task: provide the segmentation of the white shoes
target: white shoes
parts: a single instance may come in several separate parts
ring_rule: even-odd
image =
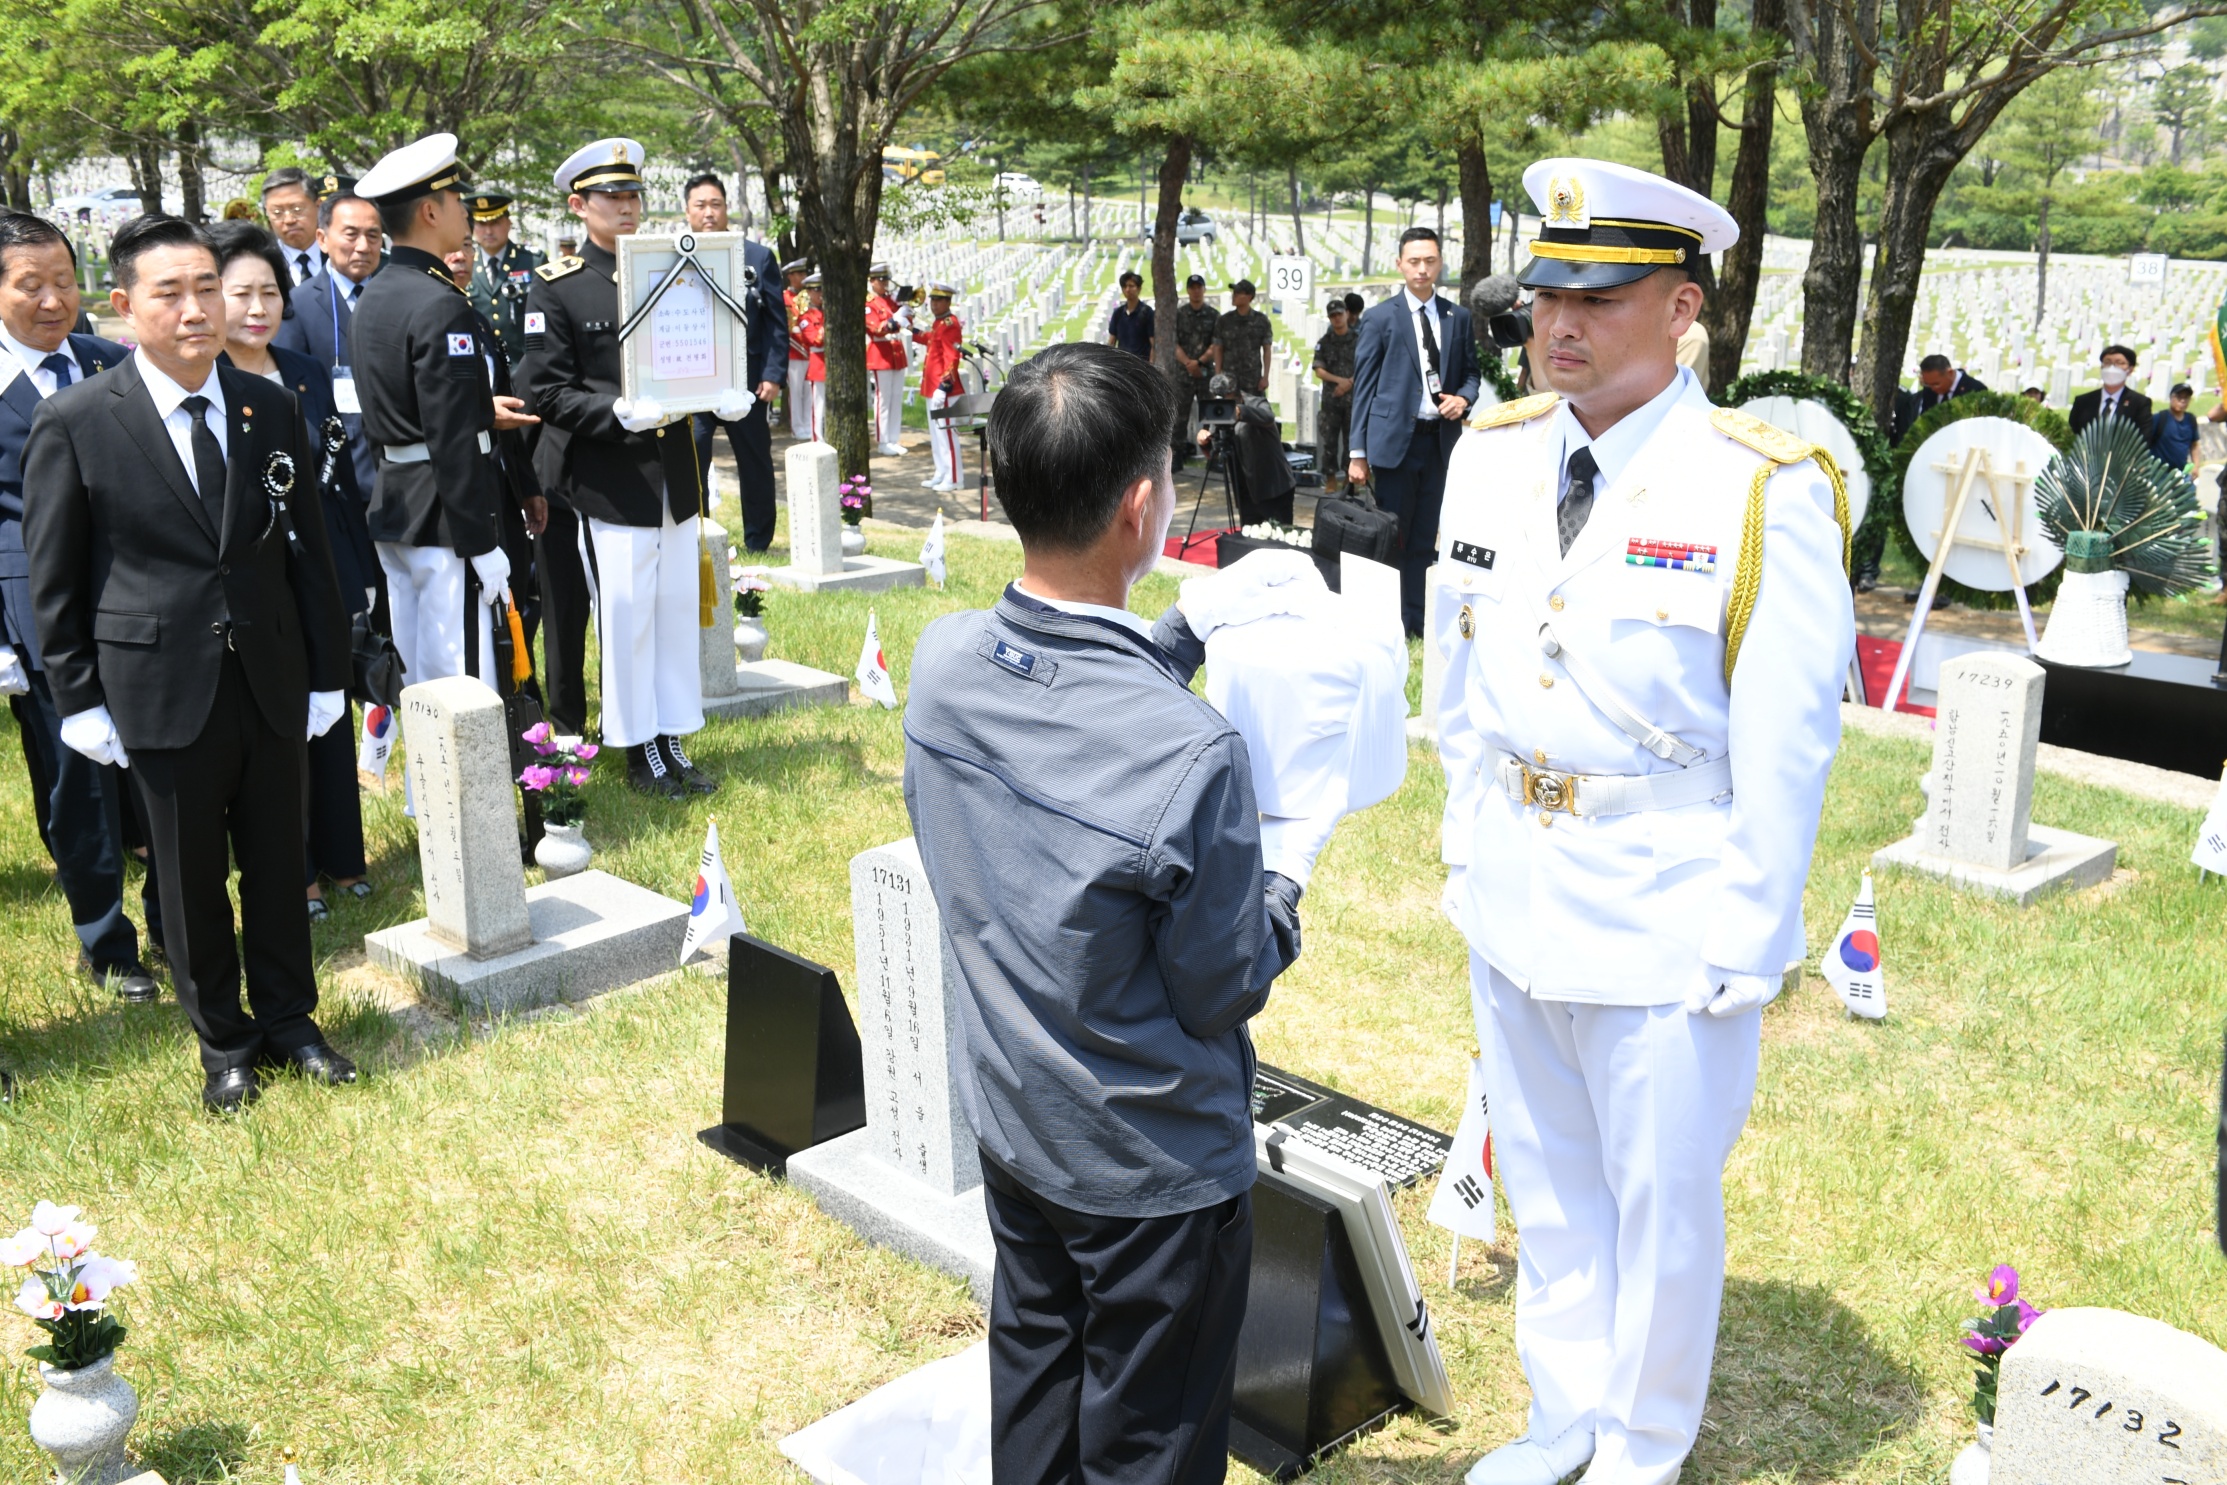
[[[904,446],[900,443],[883,443],[876,446],[875,451],[877,455],[885,457],[902,457],[906,451]]]
[[[945,488],[945,483],[939,476],[932,474],[921,482],[923,488],[934,490]]]
[[[1556,1485],[1586,1466],[1593,1456],[1595,1439],[1591,1422],[1571,1426],[1553,1440],[1543,1443],[1527,1437],[1502,1446],[1479,1460],[1467,1474],[1466,1485]]]

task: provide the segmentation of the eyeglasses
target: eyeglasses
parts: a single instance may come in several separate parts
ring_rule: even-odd
[[[265,207],[266,215],[272,219],[291,219],[309,216],[314,213],[315,208],[313,204],[300,204],[296,205],[269,205]]]

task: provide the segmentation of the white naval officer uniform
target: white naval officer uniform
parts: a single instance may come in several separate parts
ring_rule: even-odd
[[[1590,1485],[1656,1485],[1675,1480],[1702,1420],[1725,1265],[1721,1169],[1746,1120],[1756,1078],[1760,1014],[1688,1014],[1687,995],[1703,977],[1777,977],[1805,955],[1801,901],[1839,725],[1838,706],[1855,632],[1834,483],[1802,447],[1742,414],[1717,412],[1683,368],[1657,398],[1593,439],[1552,394],[1483,410],[1452,454],[1442,517],[1435,642],[1446,656],[1438,742],[1449,785],[1443,828],[1447,909],[1472,947],[1472,990],[1500,1172],[1521,1235],[1516,1342],[1533,1393],[1530,1439],[1590,1438]],[[1599,470],[1591,516],[1562,555],[1556,513],[1568,458],[1589,447]],[[1761,581],[1742,632],[1733,596],[1754,482],[1763,477]],[[1630,542],[1715,547],[1714,572],[1627,564]]]

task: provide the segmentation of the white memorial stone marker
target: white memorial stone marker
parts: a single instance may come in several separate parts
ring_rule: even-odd
[[[2101,1308],[2071,1308],[2045,1313],[2002,1358],[1991,1457],[1990,1485],[2211,1485],[2227,1478],[2227,1352],[2156,1320]]]
[[[732,541],[723,526],[705,519],[699,525],[699,538],[710,553],[714,589],[713,624],[699,629],[700,690],[706,703],[736,694],[739,689],[736,666],[737,653],[733,637],[733,614]]]
[[[981,1184],[974,1140],[952,1088],[949,1056],[961,1032],[956,1001],[960,987],[916,845],[911,838],[858,854],[851,863],[855,946],[868,1123],[877,1157],[948,1196]]]
[[[840,478],[838,457],[832,446],[818,442],[792,445],[785,455],[791,565],[801,573],[817,577],[843,571],[841,540]]]
[[[458,676],[424,682],[404,688],[399,705],[416,821],[430,936],[477,959],[492,958],[531,945],[534,937],[527,911],[503,703],[493,690],[475,678]]]

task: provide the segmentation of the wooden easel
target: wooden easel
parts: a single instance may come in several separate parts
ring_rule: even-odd
[[[2001,552],[2005,561],[2030,652],[2037,647],[2037,636],[2019,564],[2027,550],[2021,530],[2028,491],[2036,477],[2019,458],[2008,473],[1995,471],[1987,448],[1979,445],[1966,449],[1960,463],[1935,463],[1932,469],[1955,477],[1940,529],[1931,533],[1938,544],[1917,598],[1913,619],[1880,708],[1891,712],[1914,662],[1915,652],[1953,547],[1960,545]],[[1996,540],[1960,534],[1961,521],[1978,482],[1984,478],[1993,506],[1982,496],[1982,508],[1993,518],[1997,531]],[[2004,500],[2004,484],[2010,487],[2011,499]]]

